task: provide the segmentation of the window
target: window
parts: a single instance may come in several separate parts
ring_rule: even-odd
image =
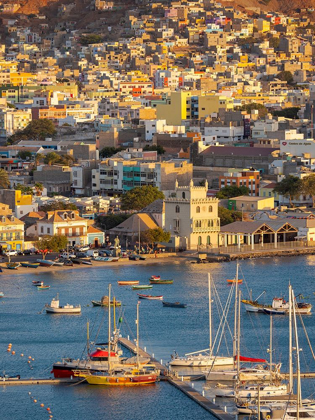
[[[196,213],[200,213],[200,208],[198,205],[196,208]]]
[[[44,233],[44,229],[42,225],[41,228],[41,233]]]
[[[210,245],[211,244],[210,237],[211,236],[207,236],[207,245]]]
[[[202,238],[200,235],[198,238],[198,245],[202,245]]]
[[[182,198],[185,199],[185,192],[182,192]]]
[[[47,228],[47,234],[50,234],[50,228]]]
[[[213,211],[212,205],[211,207],[210,205],[208,211],[211,212]]]
[[[179,205],[176,205],[175,211],[176,213],[180,213],[180,209]]]

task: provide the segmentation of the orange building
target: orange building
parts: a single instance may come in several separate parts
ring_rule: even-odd
[[[33,120],[42,119],[48,119],[56,121],[60,119],[62,119],[66,118],[67,114],[66,109],[66,105],[57,105],[55,106],[50,106],[36,107],[32,108],[32,118]]]
[[[240,187],[244,186],[248,188],[250,192],[249,193],[250,196],[259,196],[260,176],[260,172],[255,170],[244,170],[239,172],[229,172],[219,177],[219,185],[221,189],[227,186],[233,186]]]

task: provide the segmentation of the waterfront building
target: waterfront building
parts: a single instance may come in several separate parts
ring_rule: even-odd
[[[220,230],[220,219],[218,216],[218,199],[207,197],[208,187],[208,182],[206,181],[204,186],[194,186],[192,179],[188,186],[179,186],[177,181],[175,188],[175,193],[165,200],[165,230],[171,232],[171,241],[168,246],[174,249],[195,249],[205,247],[216,247],[218,243],[218,234]]]
[[[84,245],[88,243],[87,233],[89,221],[79,216],[79,212],[72,210],[59,210],[55,211],[48,211],[46,217],[37,221],[37,228],[38,236],[41,237],[48,235],[50,236],[57,235],[62,235],[68,237],[68,243],[70,246],[79,245]]]
[[[98,229],[93,226],[89,226],[87,230],[87,244],[90,245],[95,246],[93,247],[97,248],[103,244],[104,242],[105,244],[105,233],[102,231]]]
[[[256,170],[252,170],[248,169],[249,170],[237,171],[239,172],[232,171],[228,172],[223,175],[219,177],[219,185],[220,189],[221,189],[227,186],[233,186],[240,187],[244,186],[248,188],[250,196],[259,196],[260,172]]]
[[[15,216],[11,214],[4,215],[0,215],[0,245],[1,249],[10,250],[10,249],[15,250],[23,250],[24,246],[24,222],[15,217]],[[1,207],[3,206],[1,203]]]
[[[18,219],[30,212],[38,212],[38,205],[35,201],[32,195],[28,194],[22,194],[21,190],[16,190],[4,189],[0,191],[0,202],[7,204],[11,208],[15,215]]]
[[[244,211],[249,212],[253,212],[261,210],[270,210],[275,207],[274,202],[274,196],[268,197],[245,196],[239,196],[237,197],[233,197],[228,200],[228,209],[231,210]]]

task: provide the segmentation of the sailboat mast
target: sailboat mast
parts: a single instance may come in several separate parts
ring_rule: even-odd
[[[271,315],[270,317],[270,350],[269,348],[270,356],[270,382],[272,379],[272,355],[273,347],[272,349],[273,344],[272,340],[273,336],[273,319]]]
[[[212,355],[212,311],[211,292],[211,276],[209,272],[208,274],[208,284],[209,302],[209,351],[211,357]]]
[[[140,369],[139,352],[139,309],[140,301],[138,301],[137,306],[137,318],[136,322],[137,326],[137,368]]]
[[[237,321],[238,309],[237,311],[238,305],[238,269],[239,267],[237,262],[236,268],[235,287],[235,304],[234,323],[234,328],[233,347],[233,351],[234,361],[235,359],[237,350],[236,346],[237,346],[236,340],[237,342]]]
[[[293,374],[292,355],[292,287],[293,286],[289,285],[289,392],[292,393],[293,391]]]
[[[90,349],[90,343],[89,328],[89,320],[87,320],[87,354],[89,357]]]
[[[294,327],[295,341],[297,357],[297,420],[299,420],[299,408],[301,405],[301,385],[300,366],[300,360],[299,351],[300,353],[297,326],[296,314],[295,305],[295,299],[293,289],[292,292],[293,312]]]
[[[108,300],[109,304],[108,309],[108,360],[109,372],[111,369],[110,361],[111,345],[111,284],[109,284],[108,293]]]

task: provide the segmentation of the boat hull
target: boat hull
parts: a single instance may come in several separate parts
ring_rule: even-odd
[[[169,364],[171,366],[194,367],[198,367],[219,366],[233,366],[234,362],[234,361],[233,357],[216,357],[216,358],[208,356],[204,356],[200,355],[202,356],[193,356],[173,359]]]
[[[154,296],[146,295],[138,294],[139,299],[154,300],[163,300],[163,296]]]
[[[239,377],[239,381],[260,381],[265,382],[274,379],[270,377],[270,371],[246,371],[240,372]],[[206,376],[206,380],[213,381],[233,381],[237,380],[237,373],[236,369],[231,371],[212,371],[208,372]]]
[[[133,386],[153,384],[157,381],[157,375],[153,374],[146,374],[148,375],[125,376],[115,376],[89,375],[85,377],[86,380],[89,384],[94,385],[121,386]]]
[[[173,284],[173,280],[156,280],[150,279],[150,284]]]
[[[42,260],[38,259],[37,262],[41,265],[39,266],[50,267],[54,265],[54,262],[49,260]]]
[[[80,314],[81,312],[81,308],[71,308],[67,309],[61,308],[50,308],[46,307],[46,313],[51,314]]]
[[[21,262],[21,266],[23,267],[32,268],[36,268],[41,264],[39,263],[33,263],[25,262]]]
[[[151,285],[136,285],[131,288],[134,290],[138,290],[147,289],[151,289],[154,287]]]
[[[93,305],[93,306],[97,306],[108,307],[109,306],[108,303],[103,303],[100,301],[91,301]],[[117,307],[121,306],[121,302],[119,301],[115,301],[115,307]],[[114,306],[113,300],[110,305],[110,306]]]
[[[117,281],[117,282],[119,286],[132,285],[139,285],[139,282],[141,281]]]
[[[163,307],[180,308],[186,308],[187,306],[187,304],[178,303],[162,302],[163,303]]]

